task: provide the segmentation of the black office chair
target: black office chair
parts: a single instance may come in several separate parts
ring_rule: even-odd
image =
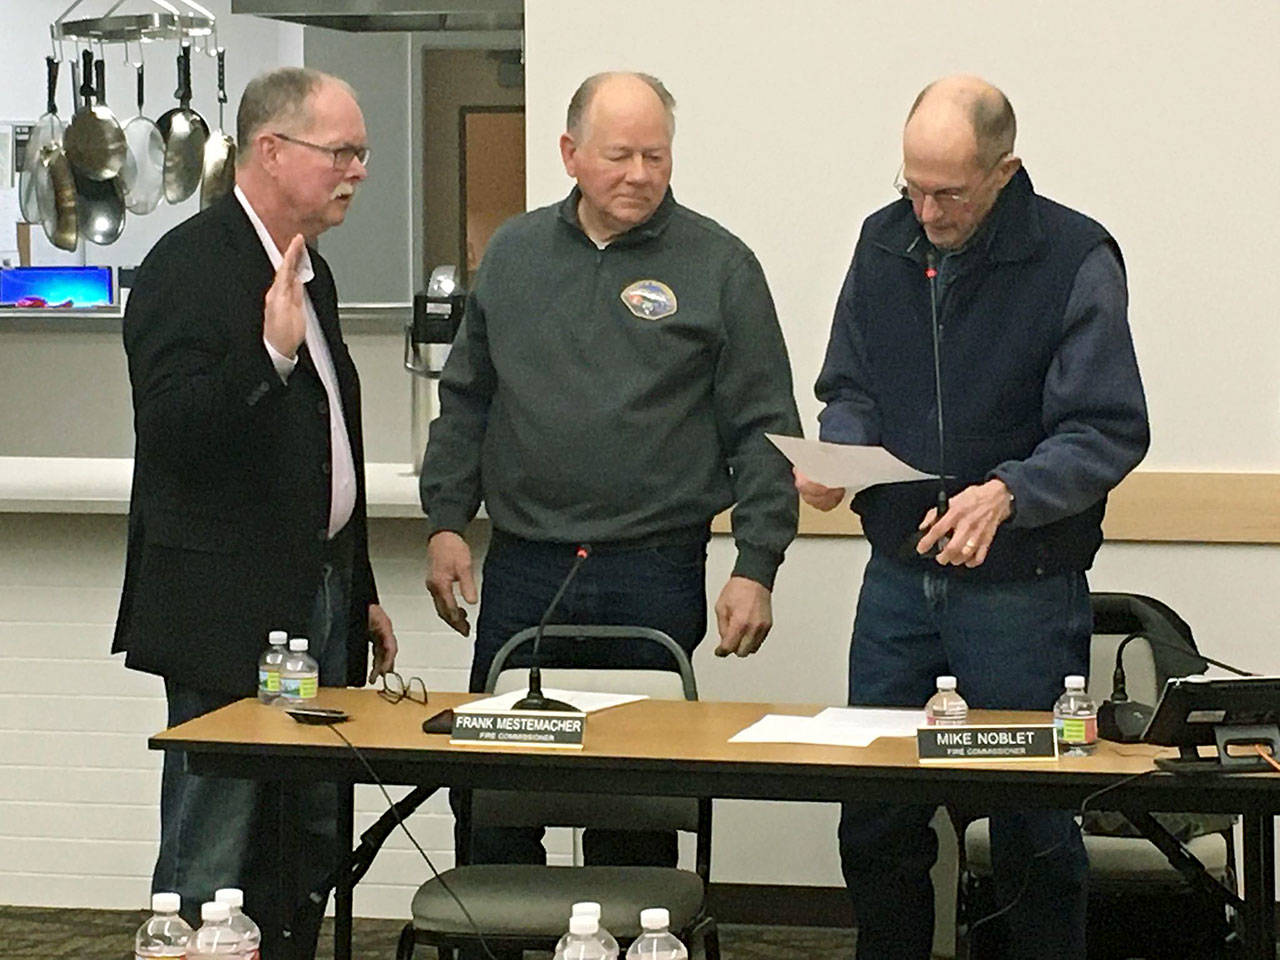
[[[1121,811],[1087,811],[1081,826],[1090,864],[1087,942],[1089,960],[1123,960],[1134,957],[1156,960],[1193,956],[1205,960],[1218,957],[1230,933],[1224,901],[1203,883],[1191,884]],[[1138,635],[1123,648],[1123,666],[1130,700],[1153,705],[1169,677],[1203,672],[1190,626],[1168,606],[1152,598],[1129,593],[1097,592],[1090,594],[1094,620],[1088,691],[1097,704],[1110,697],[1117,650],[1123,639]],[[970,938],[969,927],[996,909],[986,818],[956,823],[960,858],[957,911],[957,957],[979,959],[1001,955],[1002,932],[998,920],[981,925]],[[1155,819],[1203,864],[1210,878],[1234,891],[1235,866],[1231,816],[1196,814],[1154,814]]]
[[[710,877],[711,799],[587,795],[475,790],[458,826],[463,837],[474,827],[580,827],[616,830],[680,830],[697,834],[695,870],[655,867],[561,866],[510,864],[467,865],[465,848],[459,851],[459,865],[422,884],[412,901],[413,920],[401,931],[396,960],[410,960],[416,943],[435,945],[441,952],[479,944],[475,929],[443,886],[451,888],[470,913],[491,948],[551,950],[566,930],[572,903],[589,899],[601,903],[603,922],[624,947],[640,935],[639,911],[649,906],[667,906],[673,931],[685,943],[701,942],[706,960],[720,960],[716,921],[706,913],[705,896]],[[543,637],[589,643],[626,638],[655,644],[670,653],[671,669],[542,669],[547,688],[643,693],[657,699],[698,699],[695,678],[687,655],[667,634],[647,628],[605,626],[547,626]],[[491,693],[523,686],[528,677],[522,667],[507,666],[515,650],[534,639],[536,628],[517,633],[496,654],[485,687]]]

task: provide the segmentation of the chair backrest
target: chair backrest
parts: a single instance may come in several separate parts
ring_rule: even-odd
[[[1097,703],[1110,697],[1117,649],[1126,637],[1137,636],[1125,646],[1123,657],[1127,691],[1130,700],[1148,704],[1155,704],[1169,677],[1204,673],[1204,663],[1196,654],[1197,649],[1191,629],[1179,615],[1162,602],[1143,595],[1113,592],[1095,592],[1090,595],[1094,624],[1090,653],[1089,694]]]
[[[472,827],[520,827],[543,826],[646,830],[681,830],[700,833],[709,828],[709,805],[695,799],[636,796],[589,796],[574,794],[473,790],[470,815]],[[660,631],[644,627],[548,625],[543,637],[587,642],[622,638],[663,647],[671,656],[673,669],[542,668],[543,688],[638,693],[657,699],[697,700],[696,680],[688,656],[669,636]],[[527,684],[527,667],[506,666],[516,649],[535,640],[536,627],[516,633],[495,655],[485,684],[488,692],[504,692]]]

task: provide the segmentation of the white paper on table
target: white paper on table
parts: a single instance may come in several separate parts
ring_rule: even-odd
[[[883,483],[928,480],[936,477],[912,468],[880,446],[839,444],[767,433],[767,437],[806,478],[828,487],[844,487],[851,494],[868,487]]]
[[[624,694],[543,688],[543,693],[546,698],[560,700],[574,707],[582,713],[591,713],[612,707],[649,698],[641,694]],[[470,702],[454,708],[455,712],[497,712],[511,709],[515,703],[524,698],[529,692],[525,689],[519,689],[503,694]]]
[[[911,737],[924,722],[921,710],[888,710],[853,708],[830,708],[815,716],[767,715],[730,738],[730,742],[779,743],[797,743],[863,747],[882,737]]]

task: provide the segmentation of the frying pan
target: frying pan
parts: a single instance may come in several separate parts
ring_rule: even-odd
[[[220,47],[217,51],[218,69],[218,101],[219,129],[209,136],[205,146],[203,158],[203,173],[200,189],[200,207],[205,209],[232,189],[235,177],[236,142],[224,129],[224,107],[227,101],[225,86],[225,50]]]
[[[164,195],[164,140],[155,123],[144,115],[144,66],[140,59],[136,66],[137,78],[137,115],[126,122],[123,129],[127,145],[126,159],[120,174],[122,192],[128,211],[135,214],[146,214],[154,210]]]
[[[37,179],[46,172],[40,157],[43,146],[50,143],[61,145],[63,133],[63,124],[57,113],[55,96],[60,63],[53,57],[49,55],[46,59],[47,71],[47,109],[34,126],[28,143],[23,166],[19,179],[20,208],[24,219],[32,223],[44,223],[39,204]],[[51,187],[47,182],[44,189],[51,195]]]
[[[163,175],[165,199],[171,203],[178,203],[190,197],[196,190],[203,172],[203,154],[208,135],[208,127],[202,117],[190,108],[191,91],[190,56],[190,44],[183,44],[177,60],[178,68],[178,87],[174,94],[180,105],[165,112],[156,122],[165,143],[164,170]]]
[[[105,90],[104,61],[97,60],[99,85],[97,105],[93,101],[95,91],[93,84],[94,57],[91,50],[87,49],[82,53],[84,74],[80,91],[85,98],[64,135],[64,150],[73,167],[79,174],[94,180],[115,179],[123,165],[127,151],[125,138],[119,123],[110,109],[104,103]]]
[[[58,143],[47,143],[42,148],[37,160],[39,167],[34,178],[40,213],[40,221],[46,236],[52,244],[63,250],[74,251],[78,244],[78,209],[75,183],[71,166]]]

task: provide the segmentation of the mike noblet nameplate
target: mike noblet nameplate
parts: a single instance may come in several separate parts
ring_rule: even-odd
[[[1025,725],[955,726],[931,726],[919,728],[917,732],[918,759],[922,762],[1053,760],[1057,758],[1057,743],[1054,726],[1050,724],[1029,724]]]

